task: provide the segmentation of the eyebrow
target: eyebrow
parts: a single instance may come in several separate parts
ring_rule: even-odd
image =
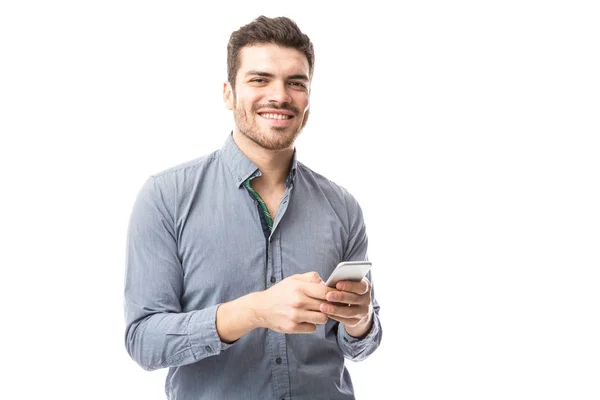
[[[250,70],[244,75],[249,76],[258,76],[270,78],[274,78],[275,76],[274,74],[262,71],[254,70]],[[287,77],[286,79],[297,80],[309,81],[309,79],[306,75],[302,74],[295,74]]]

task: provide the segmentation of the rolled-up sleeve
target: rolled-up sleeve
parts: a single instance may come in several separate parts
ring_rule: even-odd
[[[124,301],[126,326],[125,341],[128,353],[139,365],[148,370],[189,364],[217,354],[231,345],[221,342],[216,327],[216,312],[219,305],[210,306],[201,310],[182,312],[180,300],[183,290],[183,270],[178,253],[177,236],[175,225],[175,206],[166,189],[160,186],[159,178],[151,177],[140,191],[133,208],[128,228]]]

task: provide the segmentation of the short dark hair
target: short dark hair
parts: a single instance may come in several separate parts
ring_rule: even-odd
[[[227,48],[227,66],[228,80],[234,90],[235,88],[235,81],[240,62],[240,52],[243,47],[264,43],[271,43],[284,47],[293,48],[298,50],[306,55],[309,66],[309,78],[312,78],[314,66],[314,50],[313,45],[308,36],[302,32],[294,21],[286,17],[269,18],[264,16],[260,16],[250,23],[240,28],[232,33]]]

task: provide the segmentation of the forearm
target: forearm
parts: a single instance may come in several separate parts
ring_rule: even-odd
[[[221,342],[215,328],[215,317],[217,306],[213,306],[202,310],[193,311],[188,313],[155,313],[132,323],[128,323],[126,337],[126,347],[131,357],[141,366],[147,370],[184,365],[218,354],[229,346]]]
[[[126,342],[128,351],[132,358],[145,369],[150,370],[167,367],[186,365],[220,353],[240,338],[254,329],[260,326],[256,311],[256,303],[259,299],[258,293],[251,293],[232,301],[200,310],[187,313],[157,313],[128,326]]]
[[[237,299],[220,305],[217,310],[216,317],[216,327],[218,334],[223,342],[228,343],[233,343],[254,329],[260,326],[256,308],[256,302],[259,296],[258,293],[251,293]]]

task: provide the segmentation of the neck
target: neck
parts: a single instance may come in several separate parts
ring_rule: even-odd
[[[243,153],[258,167],[261,172],[261,176],[254,179],[253,181],[260,181],[260,183],[268,187],[274,187],[284,185],[289,173],[294,152],[294,147],[282,150],[269,150],[262,147],[257,144],[238,131],[234,129],[233,139],[236,144]]]

